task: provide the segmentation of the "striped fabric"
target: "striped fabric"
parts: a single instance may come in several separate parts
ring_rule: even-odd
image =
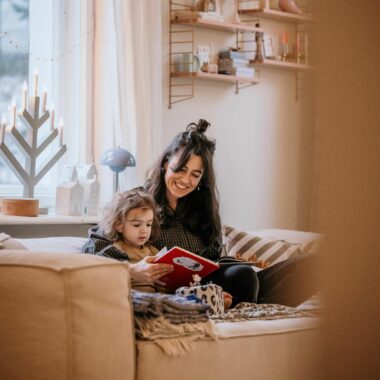
[[[287,242],[283,240],[274,240],[257,236],[253,233],[250,233],[238,230],[229,226],[224,226],[224,232],[226,245],[227,255],[253,262],[257,262],[259,267],[264,268],[285,260],[296,254],[305,254],[313,252],[317,247],[317,241],[312,241],[305,244],[295,244]]]

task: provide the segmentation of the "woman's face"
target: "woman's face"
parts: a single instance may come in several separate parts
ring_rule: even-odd
[[[166,192],[169,203],[170,206],[175,208],[177,204],[177,200],[189,194],[197,188],[202,177],[204,168],[202,157],[192,154],[183,168],[177,173],[173,171],[179,160],[181,155],[181,151],[174,155],[173,155],[165,165],[165,176]]]

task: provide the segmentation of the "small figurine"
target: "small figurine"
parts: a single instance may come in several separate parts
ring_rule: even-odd
[[[254,63],[262,63],[264,60],[264,33],[262,32],[256,32],[255,34],[256,48],[256,52],[254,60]]]
[[[193,280],[194,281],[190,283],[190,286],[198,286],[202,284],[200,284],[201,278],[198,274],[196,274],[192,276]]]

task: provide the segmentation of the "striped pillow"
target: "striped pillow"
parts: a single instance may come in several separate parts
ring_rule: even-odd
[[[296,254],[305,254],[313,252],[317,249],[318,242],[313,241],[303,244],[296,244],[287,242],[283,240],[276,240],[260,237],[254,234],[238,230],[229,226],[224,226],[224,232],[226,244],[227,255],[252,262],[256,262],[258,267],[265,268],[287,259]]]

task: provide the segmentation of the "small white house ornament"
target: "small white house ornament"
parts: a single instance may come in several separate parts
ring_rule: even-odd
[[[85,215],[96,216],[98,213],[98,205],[100,188],[100,184],[97,179],[97,170],[95,164],[87,164],[65,165],[64,169],[63,169],[62,182],[57,188],[56,197],[56,214],[77,216],[75,215]]]
[[[63,215],[77,216],[81,216],[83,212],[84,187],[80,184],[78,178],[74,181],[70,181],[64,182],[57,187],[56,196],[56,214]]]

